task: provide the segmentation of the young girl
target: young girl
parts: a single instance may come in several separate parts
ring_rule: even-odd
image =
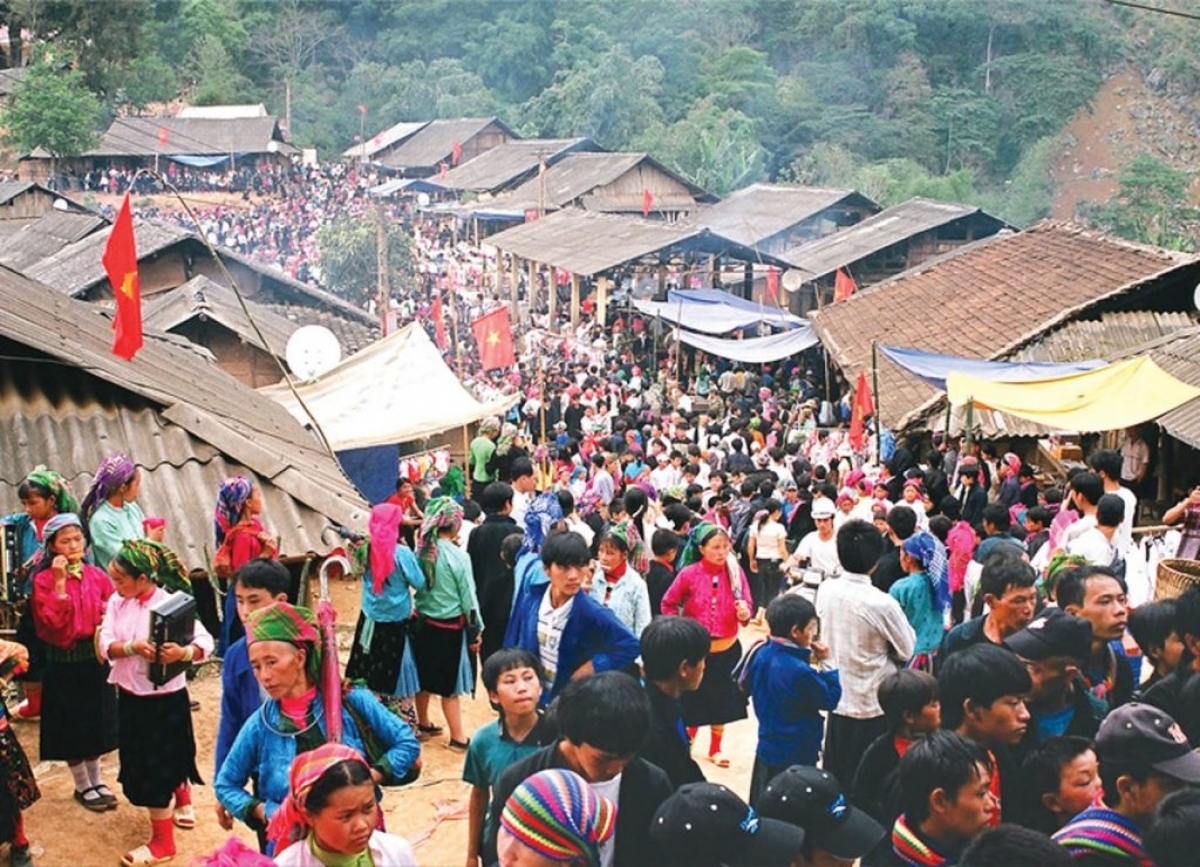
[[[598,563],[589,592],[591,597],[614,613],[635,635],[639,637],[651,619],[648,590],[644,578],[630,566],[629,559],[632,546],[630,537],[635,531],[627,519],[610,528],[601,538],[598,548]]]
[[[892,584],[888,593],[898,601],[917,637],[913,658],[909,662],[909,667],[927,671],[933,671],[934,657],[943,640],[949,619],[951,604],[947,551],[942,543],[928,531],[919,530],[901,543],[900,564],[908,576]]]
[[[369,544],[360,546],[355,555],[363,580],[361,611],[345,676],[351,680],[363,680],[384,704],[415,725],[416,720],[413,700],[420,687],[407,627],[413,610],[411,592],[424,588],[426,581],[416,557],[408,547],[398,542],[403,513],[401,508],[388,502],[372,507],[369,524]]]
[[[149,843],[126,853],[121,862],[126,867],[143,867],[168,861],[176,855],[173,824],[185,829],[195,827],[195,813],[191,803],[190,782],[202,783],[195,762],[196,749],[185,673],[181,673],[159,688],[148,679],[148,664],[157,658],[164,663],[200,661],[213,652],[213,639],[197,619],[193,643],[185,647],[170,642],[157,647],[149,641],[150,625],[149,607],[167,598],[166,589],[183,590],[190,586],[177,556],[163,544],[140,538],[123,543],[107,566],[116,592],[108,599],[99,634],[99,653],[113,665],[108,681],[118,687],[120,783],[130,803],[150,810],[152,833]]]
[[[290,769],[290,794],[272,818],[268,833],[278,853],[274,862],[281,867],[326,867],[331,864],[361,867],[417,867],[410,845],[404,840],[381,830],[381,814],[370,769],[360,754],[351,747],[341,744],[324,744],[295,758]]]
[[[104,459],[98,467],[92,485],[81,505],[80,517],[91,546],[91,560],[101,568],[106,568],[125,540],[145,538],[148,534],[144,525],[145,515],[136,501],[140,490],[141,472],[132,460],[123,453],[117,453]],[[157,530],[155,541],[161,541],[161,530]]]
[[[23,812],[41,797],[33,771],[15,733],[11,728],[4,705],[0,701],[0,843],[10,843],[9,867],[32,867],[33,863],[29,849],[30,844],[25,832]],[[21,672],[28,667],[28,652],[24,646],[16,642],[0,640],[0,681]]]
[[[41,722],[40,749],[41,761],[66,761],[75,784],[75,799],[88,810],[101,813],[117,807],[117,799],[102,779],[100,757],[118,747],[116,690],[109,683],[110,666],[95,657],[94,636],[114,587],[106,571],[84,562],[86,544],[80,519],[73,513],[58,514],[45,525],[45,567],[34,576],[31,608],[38,636],[47,644],[44,712]]]
[[[749,535],[748,548],[748,558],[751,574],[751,586],[758,609],[755,622],[761,623],[767,606],[779,593],[782,576],[781,564],[790,557],[786,547],[787,529],[781,522],[783,509],[780,501],[773,498],[766,501],[763,508],[757,513]]]
[[[24,511],[0,519],[0,524],[17,524],[21,537],[22,562],[18,571],[28,579],[41,565],[45,525],[57,514],[76,511],[78,506],[62,475],[39,464],[22,482],[17,491]],[[15,712],[18,719],[31,720],[40,716],[42,701],[42,675],[45,662],[45,649],[35,630],[31,606],[24,606],[19,619],[16,640],[28,649],[29,657],[28,669],[16,678],[22,683],[25,698]],[[15,588],[27,597],[32,591],[32,584],[26,580],[23,586]]]
[[[220,487],[214,512],[214,529],[215,541],[218,548],[228,540],[231,557],[231,569],[235,571],[250,560],[260,557],[274,558],[276,551],[275,542],[266,532],[260,518],[262,507],[262,490],[245,475],[226,478]],[[244,636],[244,627],[237,613],[236,597],[231,588],[226,591],[218,655],[224,656],[230,644]]]

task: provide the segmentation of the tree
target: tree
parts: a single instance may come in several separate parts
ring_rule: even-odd
[[[188,64],[193,86],[189,101],[197,105],[215,105],[234,104],[246,101],[252,86],[248,79],[239,72],[223,42],[215,34],[202,37],[195,42]]]
[[[353,303],[364,305],[378,294],[377,221],[355,217],[344,217],[321,227],[316,237],[323,284],[331,291]],[[389,281],[394,290],[398,283],[411,285],[414,279],[412,245],[412,238],[396,223],[386,219],[385,226],[388,247]]]
[[[1118,178],[1118,193],[1099,210],[1098,220],[1105,228],[1122,237],[1141,242],[1174,249],[1192,248],[1199,214],[1187,204],[1191,174],[1176,169],[1146,154],[1140,154],[1123,167]]]
[[[718,195],[725,195],[761,178],[764,172],[765,155],[756,133],[756,123],[739,111],[720,107],[711,98],[695,105],[686,117],[671,125],[659,125],[641,140],[639,147],[653,153],[667,165],[703,188]]]
[[[58,159],[78,156],[96,143],[102,108],[98,99],[86,86],[83,72],[74,66],[74,56],[68,51],[54,51],[43,45],[34,50],[35,58],[10,100],[5,119],[8,129],[6,138],[22,152],[28,152],[40,147]]]
[[[292,89],[298,79],[314,62],[322,45],[337,34],[337,29],[332,23],[330,15],[298,0],[286,0],[278,5],[276,15],[255,29],[250,52],[264,61],[283,94],[285,127],[292,132]]]

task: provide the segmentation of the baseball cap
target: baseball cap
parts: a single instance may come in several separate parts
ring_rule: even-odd
[[[1069,657],[1075,659],[1086,659],[1090,652],[1092,637],[1092,627],[1088,620],[1067,613],[1059,608],[1048,608],[1028,625],[1010,636],[1004,642],[1008,648],[1022,658],[1039,661],[1055,657]]]
[[[1153,706],[1136,702],[1132,702],[1113,709],[1101,724],[1095,740],[1097,755],[1100,761],[1122,765],[1137,764],[1148,765],[1161,773],[1190,784],[1200,784],[1200,754],[1192,750],[1180,726],[1170,715]]]
[[[840,859],[858,859],[870,852],[886,835],[886,830],[868,814],[848,804],[840,783],[832,773],[813,767],[793,765],[769,781],[759,802],[763,817],[780,820],[804,829],[810,849],[821,849]]]
[[[762,818],[739,797],[725,786],[711,783],[688,783],[679,789],[661,804],[651,823],[650,836],[661,849],[665,863],[701,867],[724,865],[731,867],[791,863],[800,852],[805,838],[805,830],[782,821]]]
[[[819,519],[831,518],[836,515],[836,507],[833,501],[826,497],[821,497],[813,501],[811,509],[811,515],[813,519]]]

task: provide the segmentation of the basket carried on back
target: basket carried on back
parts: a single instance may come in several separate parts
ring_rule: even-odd
[[[1176,598],[1191,587],[1200,586],[1200,560],[1176,559],[1171,558],[1160,560],[1157,567],[1157,577],[1155,593],[1155,600]]]

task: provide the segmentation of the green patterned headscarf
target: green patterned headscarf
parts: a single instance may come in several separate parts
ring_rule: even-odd
[[[66,481],[59,473],[48,468],[44,465],[38,465],[25,477],[25,482],[36,486],[48,492],[54,500],[56,511],[60,513],[77,512],[79,507],[75,498],[72,494]]]
[[[1046,568],[1044,579],[1041,583],[1044,598],[1052,598],[1058,580],[1067,569],[1089,565],[1087,560],[1083,556],[1058,553],[1050,559]]]
[[[694,526],[690,533],[686,544],[679,556],[679,569],[699,561],[702,557],[700,548],[719,533],[728,533],[723,528],[711,522],[701,521]]]
[[[432,586],[437,556],[437,544],[439,532],[445,529],[452,529],[455,533],[461,525],[463,514],[463,508],[452,498],[443,496],[431,499],[426,506],[424,519],[421,525],[417,555],[428,585]]]
[[[312,683],[319,684],[322,656],[322,644],[315,615],[310,609],[283,602],[277,602],[263,608],[250,612],[246,619],[247,645],[262,641],[283,641],[307,650],[306,672]]]
[[[115,558],[119,560],[123,569],[135,577],[143,575],[149,577],[158,585],[169,591],[175,592],[180,591],[192,594],[192,586],[186,570],[173,550],[163,544],[147,539],[125,540]]]
[[[465,493],[465,481],[463,472],[461,468],[457,466],[451,466],[443,476],[440,481],[439,485],[443,496],[454,498],[456,499]]]

